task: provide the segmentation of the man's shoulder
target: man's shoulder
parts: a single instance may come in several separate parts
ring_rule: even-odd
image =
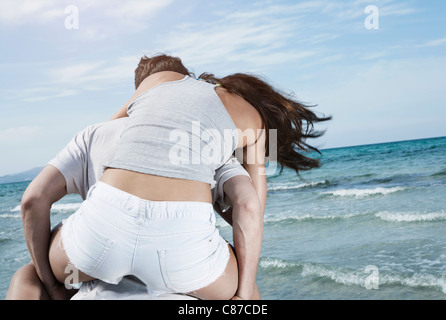
[[[121,118],[119,119],[97,123],[91,125],[87,127],[78,133],[78,136],[82,136],[82,138],[86,141],[90,140],[97,136],[103,136],[112,135],[115,133],[120,132],[123,128],[127,118]]]
[[[108,131],[115,132],[120,130],[124,128],[125,123],[128,121],[128,117],[124,117],[126,118],[121,118],[108,121],[95,124],[91,126],[90,130],[94,131],[94,132],[98,131],[102,132],[103,131]]]

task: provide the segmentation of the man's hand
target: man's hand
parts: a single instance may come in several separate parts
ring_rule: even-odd
[[[51,300],[68,300],[72,297],[73,293],[69,291],[71,290],[66,289],[64,285],[59,283],[57,280],[50,286],[46,287],[47,291],[48,294]]]

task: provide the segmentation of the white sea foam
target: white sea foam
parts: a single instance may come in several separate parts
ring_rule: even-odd
[[[403,187],[395,187],[389,188],[377,187],[379,188],[369,189],[341,189],[332,191],[322,192],[322,194],[326,194],[341,197],[366,197],[376,195],[385,195],[401,191],[407,189]]]
[[[367,277],[371,274],[364,271],[365,269],[354,270],[308,263],[302,264],[302,270],[301,275],[304,277],[313,276],[327,278],[337,283],[349,286],[353,285],[357,285],[362,287],[366,286]],[[379,286],[384,285],[391,285],[395,284],[410,287],[435,287],[441,289],[446,295],[446,277],[429,274],[423,274],[419,273],[408,276],[399,274],[391,274],[380,272],[377,276]]]
[[[370,274],[361,269],[356,271],[333,267],[314,264],[303,264],[302,277],[313,276],[327,278],[338,283],[346,285],[357,285],[365,287],[366,281],[367,278]],[[416,274],[409,276],[394,274],[387,274],[382,272],[377,275],[378,279],[379,285],[397,284],[409,287],[436,287],[441,289],[443,293],[446,293],[446,277],[442,276],[437,276],[429,274]]]
[[[320,185],[328,184],[329,182],[326,180],[321,180],[323,181],[319,181],[307,183],[278,183],[268,186],[267,190],[270,191],[279,191],[292,190],[304,188],[313,187]]]
[[[287,261],[277,258],[264,257],[260,259],[259,267],[263,269],[268,270],[294,269],[298,268],[302,277],[313,277],[324,278],[346,286],[356,285],[357,286],[366,287],[367,279],[370,275],[363,267],[355,270],[345,268],[337,267],[314,263],[300,263]],[[379,272],[377,275],[378,285],[393,285],[395,284],[410,287],[435,287],[441,289],[446,295],[446,276],[418,273],[410,275],[394,274]]]
[[[284,269],[286,268],[298,266],[298,264],[293,263],[284,261],[280,259],[274,258],[262,258],[260,261],[259,265],[260,267],[265,269],[272,268]]]
[[[340,220],[352,218],[359,216],[367,215],[369,212],[362,212],[347,214],[341,214],[335,215],[331,214],[325,215],[307,214],[301,215],[296,215],[296,212],[292,211],[287,211],[289,212],[284,212],[279,215],[274,216],[270,216],[266,213],[264,221],[267,222],[279,222],[288,220],[299,221],[323,220]]]
[[[74,211],[78,209],[81,205],[81,203],[55,203],[57,204],[53,204],[51,208],[52,211]],[[20,212],[21,210],[21,205],[18,205],[12,209],[11,208],[11,212]]]
[[[21,218],[21,215],[19,214],[0,214],[0,218],[4,218],[19,219]]]
[[[446,212],[419,213],[417,212],[380,212],[374,215],[384,221],[393,222],[428,222],[433,221],[446,220]]]
[[[345,285],[358,285],[363,286],[365,282],[366,275],[361,271],[361,273],[334,267],[327,266],[308,263],[303,265],[303,269],[301,274],[303,277],[314,276],[325,278],[327,278],[338,283]]]
[[[81,203],[63,203],[59,204],[53,204],[51,210],[58,211],[74,211],[80,208],[81,204]]]

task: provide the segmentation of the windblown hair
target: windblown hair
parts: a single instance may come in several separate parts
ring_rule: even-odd
[[[160,54],[152,57],[143,56],[140,61],[135,71],[135,88],[137,89],[143,80],[152,74],[163,71],[172,71],[187,75],[194,76],[183,64],[180,58],[169,56],[164,54]]]
[[[267,134],[266,139],[266,151],[269,155],[269,137],[268,133],[269,129],[277,129],[277,162],[281,165],[282,169],[285,166],[295,170],[298,175],[300,171],[309,170],[320,166],[320,159],[310,158],[301,153],[307,153],[314,151],[320,154],[320,151],[315,147],[309,145],[306,141],[309,138],[317,138],[323,135],[325,131],[314,131],[314,123],[331,120],[331,117],[319,116],[309,109],[315,105],[306,105],[297,101],[290,95],[286,95],[277,91],[270,85],[259,77],[251,75],[240,73],[233,74],[222,78],[217,78],[213,74],[203,73],[199,78],[212,83],[219,84],[229,92],[240,96],[249,103],[257,110],[261,117]]]

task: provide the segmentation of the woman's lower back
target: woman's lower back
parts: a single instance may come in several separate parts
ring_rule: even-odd
[[[109,168],[103,174],[101,181],[121,190],[136,196],[142,199],[156,201],[188,201],[212,203],[212,197],[210,185],[204,182],[189,180],[164,177],[147,174],[126,170]]]

